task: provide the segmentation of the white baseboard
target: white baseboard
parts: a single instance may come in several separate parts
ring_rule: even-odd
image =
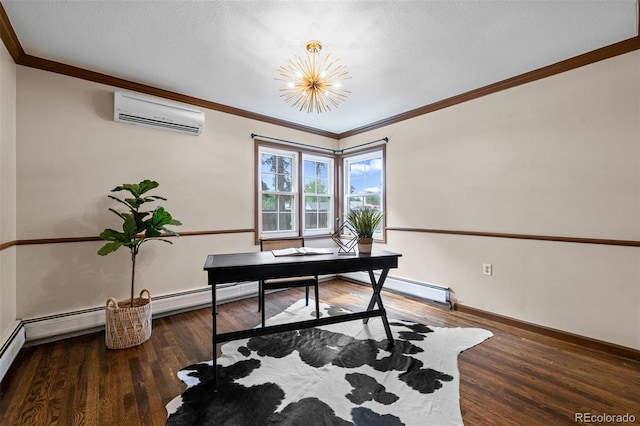
[[[9,369],[9,368],[24,345],[26,339],[25,336],[25,330],[20,321],[16,321],[5,335],[3,335],[0,341],[0,383]]]
[[[389,276],[385,279],[384,288],[396,291],[405,294],[450,305],[450,292],[449,288],[426,283],[419,282],[396,277]],[[368,272],[354,272],[352,273],[346,273],[341,275],[361,282],[370,283]],[[376,279],[379,279],[381,273],[374,273]]]
[[[0,354],[0,380],[9,368],[20,349],[26,343],[58,339],[72,335],[78,335],[99,330],[104,328],[105,320],[104,306],[44,317],[27,319],[16,321],[16,325],[11,330],[0,342],[2,350]],[[153,297],[153,316],[158,317],[177,312],[200,308],[211,304],[211,291],[210,286],[185,292]],[[385,283],[385,288],[410,295],[449,304],[449,289],[437,286],[388,276]],[[222,303],[252,296],[257,295],[257,282],[235,283],[229,286],[219,286],[217,292],[217,303]],[[365,272],[341,274],[356,281],[369,282],[369,275]]]
[[[105,324],[105,317],[104,306],[44,317],[27,319],[15,322],[4,335],[0,337],[0,382],[9,369],[21,348],[27,343],[41,341],[54,340],[73,335],[78,335],[103,329]],[[207,287],[180,293],[153,297],[153,316],[157,317],[177,312],[211,306],[211,288]],[[257,282],[250,282],[246,283],[238,283],[228,286],[219,286],[217,292],[217,303],[223,303],[251,296],[257,295]]]
[[[64,337],[103,329],[105,324],[105,316],[104,307],[99,307],[84,310],[43,317],[22,320],[26,334],[26,342],[40,341],[49,339],[54,340],[58,337]],[[207,287],[186,292],[152,297],[153,301],[152,309],[154,318],[172,313],[194,309],[211,305],[211,288]],[[219,286],[217,292],[217,302],[222,303],[257,294],[257,282],[249,282],[247,283],[238,283],[227,287]]]

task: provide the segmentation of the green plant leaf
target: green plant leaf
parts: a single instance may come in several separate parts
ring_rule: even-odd
[[[144,232],[145,238],[154,238],[158,237],[162,235],[161,231],[152,226],[152,224],[148,223],[148,225],[145,231]]]
[[[163,197],[153,195],[155,196],[149,196],[145,197],[145,201],[148,202],[150,202],[156,200],[160,200],[167,201],[167,199]]]
[[[119,249],[122,245],[121,243],[117,242],[111,242],[106,244],[101,248],[99,249],[98,254],[102,256],[104,256]]]
[[[131,206],[132,209],[135,210],[139,208],[142,203],[143,205],[144,201],[140,198],[126,198],[124,201]]]
[[[101,238],[106,241],[118,242],[119,243],[124,243],[128,240],[125,235],[124,233],[111,229],[106,229],[100,234],[100,238]]]
[[[108,197],[126,206],[129,212],[119,212],[112,208],[108,209],[123,219],[122,232],[111,229],[105,229],[99,236],[109,243],[100,249],[100,254],[105,255],[123,246],[128,247],[135,258],[141,244],[149,240],[156,239],[165,233],[171,235],[179,235],[173,231],[164,227],[168,225],[181,225],[182,223],[171,216],[162,206],[157,206],[153,211],[139,211],[141,205],[159,200],[167,200],[163,197],[155,195],[140,196],[157,187],[159,183],[149,180],[144,180],[138,184],[125,184],[115,187],[111,192],[128,191],[134,198],[129,197],[122,199],[109,194]],[[172,244],[172,242],[164,239],[159,240]]]
[[[141,195],[159,186],[158,182],[147,179],[137,185],[138,189],[138,191],[137,196]]]
[[[177,237],[181,236],[178,233],[172,230],[165,227],[162,227],[161,229],[164,233],[168,235],[172,235]]]
[[[107,209],[120,217],[120,218],[124,220],[125,218],[123,214],[119,212],[112,208]]]
[[[363,207],[350,210],[347,216],[347,220],[352,224],[359,237],[372,238],[376,228],[382,220],[383,216],[383,213],[368,206]]]
[[[162,206],[158,206],[154,211],[151,220],[152,224],[155,229],[159,229],[168,224],[170,224],[173,219],[170,213],[165,210]]]
[[[127,240],[131,240],[135,238],[135,237],[138,232],[138,226],[135,219],[133,215],[127,215],[123,223],[123,227],[124,235]]]
[[[127,202],[120,199],[114,196],[108,195],[108,198],[110,198],[124,205],[130,210],[135,210],[135,209],[132,205]]]
[[[125,190],[131,193],[132,195],[137,197],[139,194],[139,185],[137,184],[124,184],[120,186],[118,186],[111,191],[114,192]]]

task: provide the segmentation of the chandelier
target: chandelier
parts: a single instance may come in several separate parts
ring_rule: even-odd
[[[338,59],[331,60],[330,54],[326,54],[322,59],[319,54],[322,48],[321,42],[313,40],[306,43],[306,57],[303,58],[296,54],[294,59],[288,59],[285,65],[278,68],[279,76],[274,79],[286,82],[284,87],[280,89],[286,102],[292,102],[291,106],[308,113],[315,111],[319,113],[331,111],[331,106],[337,107],[339,103],[345,100],[350,92],[342,86],[341,81],[351,78],[344,65],[338,65]]]

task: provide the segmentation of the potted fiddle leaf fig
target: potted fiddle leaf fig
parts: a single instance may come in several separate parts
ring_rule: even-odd
[[[155,239],[172,245],[171,241],[163,237],[169,235],[179,236],[175,232],[167,228],[168,225],[179,226],[181,222],[173,218],[169,212],[159,205],[151,210],[145,208],[151,203],[161,200],[166,201],[166,198],[156,195],[149,195],[148,192],[158,187],[158,182],[150,180],[144,180],[137,184],[124,184],[115,188],[111,192],[127,191],[131,196],[121,198],[111,195],[107,196],[126,207],[124,213],[113,208],[108,209],[122,220],[122,230],[107,228],[99,236],[108,243],[98,250],[99,255],[104,256],[116,251],[122,247],[126,247],[130,253],[132,264],[131,268],[130,299],[119,302],[113,297],[107,301],[106,308],[105,335],[107,346],[112,349],[122,349],[138,345],[149,339],[151,334],[151,296],[147,289],[142,290],[139,298],[134,298],[134,290],[136,259],[142,244]],[[146,293],[148,297],[142,297]]]
[[[369,206],[364,206],[352,209],[351,209],[347,215],[347,221],[350,222],[358,237],[358,249],[360,253],[370,253],[372,248],[373,240],[373,235],[377,227],[383,219],[383,213],[380,211]]]

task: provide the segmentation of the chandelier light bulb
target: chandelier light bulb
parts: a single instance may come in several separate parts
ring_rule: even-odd
[[[295,55],[294,59],[288,59],[284,65],[278,68],[279,77],[274,79],[285,82],[285,87],[281,88],[282,96],[286,102],[291,102],[292,106],[308,113],[315,112],[319,113],[331,111],[331,106],[337,107],[339,103],[345,100],[350,92],[343,87],[340,81],[351,78],[345,66],[338,64],[338,59],[332,60],[329,53],[320,58],[320,53],[323,45],[315,39],[306,43],[306,57]]]

